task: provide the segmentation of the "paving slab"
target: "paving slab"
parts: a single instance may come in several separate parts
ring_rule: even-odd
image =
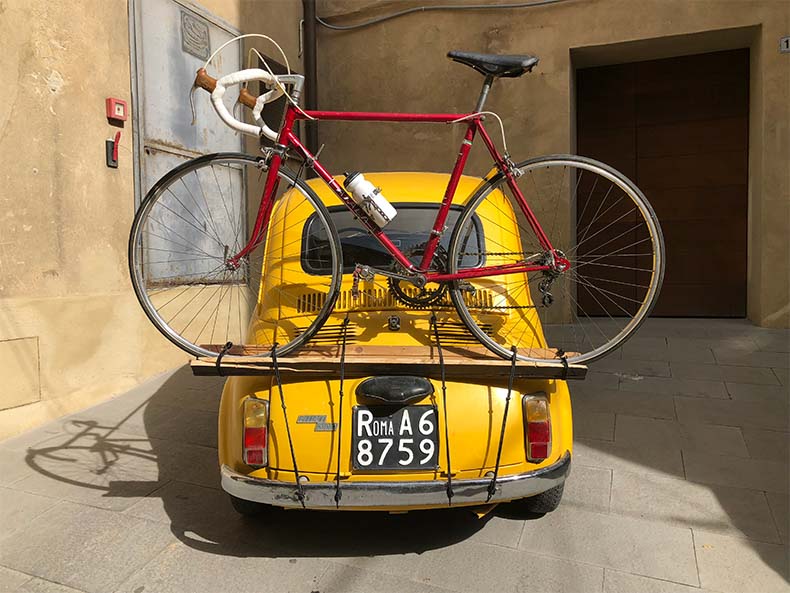
[[[573,431],[575,436],[585,438],[610,441],[614,441],[615,415],[613,412],[598,412],[592,411],[587,408],[584,408],[573,416]]]
[[[790,466],[790,433],[782,431],[768,430],[747,427],[742,429],[742,431],[750,457],[757,459],[764,459],[782,462],[787,466]]]
[[[714,349],[713,352],[717,362],[722,365],[728,365],[752,367],[777,368],[787,369],[790,365],[790,354],[783,352],[768,352],[764,351],[754,352],[744,352],[727,349]]]
[[[84,591],[53,582],[38,578],[33,578],[17,589],[12,593],[85,593]]]
[[[662,580],[616,571],[611,569],[605,569],[604,584],[604,593],[714,593],[710,590],[692,586],[684,585],[670,581]]]
[[[572,390],[572,405],[574,414],[582,414],[588,411],[599,413],[607,412],[614,413],[620,413],[657,418],[675,419],[675,408],[673,398],[670,394],[642,393],[622,389],[618,390],[602,389],[592,392],[582,393],[577,396]]]
[[[722,372],[722,377],[724,381],[734,383],[739,383],[763,385],[781,385],[778,379],[771,368],[765,368],[746,366],[736,366],[722,365],[718,367]]]
[[[670,370],[668,362],[659,360],[618,360],[607,357],[594,362],[588,365],[597,372],[604,373],[624,374],[628,375],[637,376],[670,377]]]
[[[732,458],[728,456],[707,454],[699,452],[683,451],[683,455],[686,477],[689,481],[708,484],[783,493],[788,493],[788,473],[790,469],[785,463],[772,461],[753,459],[744,460],[734,463]]]
[[[787,533],[790,532],[790,511],[789,513],[790,502],[789,497],[783,493],[778,493],[768,492],[766,495],[770,507],[778,530],[782,540],[785,545],[790,544],[790,540]]]
[[[728,400],[721,401],[717,400],[686,397],[675,397],[675,405],[678,420],[684,424],[712,424],[730,426],[765,428],[788,430],[787,406],[785,402]]]
[[[790,402],[790,389],[783,385],[766,385],[748,384],[725,382],[729,394],[731,399],[743,401],[766,401],[784,404],[786,408],[789,400]]]
[[[10,485],[13,490],[115,510],[121,510],[130,506],[137,500],[156,490],[163,482],[159,476],[159,466],[149,441],[141,437],[120,433],[113,433],[108,436],[106,431],[92,428],[88,431],[50,439],[27,450],[25,457],[27,463],[35,470]]]
[[[665,524],[745,537],[771,543],[781,543],[770,508],[763,492],[755,490],[711,486],[692,483],[679,479],[652,474],[648,475],[617,471],[613,474],[611,512]]]
[[[694,547],[690,530],[612,514],[602,514],[569,507],[561,507],[556,512],[547,515],[539,522],[526,522],[520,545],[526,551],[541,553],[574,561],[697,586],[699,584],[694,556]]]
[[[759,346],[751,337],[743,336],[724,338],[705,335],[697,338],[669,337],[667,339],[668,346],[680,351],[683,350],[690,352],[701,350],[725,349],[738,350],[745,352],[753,352],[759,350]]]
[[[713,381],[724,381],[722,367],[714,364],[704,364],[673,361],[670,364],[671,377],[679,379],[691,379]]]
[[[67,426],[68,422],[68,418],[61,418],[34,429],[4,440],[0,442],[0,447],[7,450],[11,450],[19,452],[24,452],[30,447],[45,442],[49,439],[58,437],[68,433]]]
[[[146,591],[161,593],[180,593],[197,591],[216,592],[231,591],[235,593],[276,593],[317,591],[321,576],[332,566],[328,561],[313,558],[263,557],[256,555],[253,548],[226,546],[216,551],[211,542],[205,542],[201,548],[199,542],[189,545],[174,541],[139,570],[127,577],[121,585],[111,590],[117,593],[139,593]]]
[[[156,405],[175,408],[180,410],[187,409],[197,410],[216,414],[218,412],[223,386],[226,379],[217,377],[207,377],[196,377],[196,379],[206,379],[205,384],[201,385],[197,384],[191,387],[176,390],[168,393],[166,397],[157,398]]]
[[[561,505],[568,505],[587,510],[602,512],[608,512],[611,494],[612,470],[607,468],[588,467],[579,463],[574,459],[570,476],[566,481]]]
[[[461,542],[451,547],[430,550],[419,554],[411,553],[363,558],[345,558],[336,560],[358,568],[363,568],[401,578],[405,575],[418,582],[445,587],[455,591],[478,593],[482,591],[500,591],[516,593],[544,592],[563,593],[577,593],[581,591],[601,591],[603,579],[603,569],[562,559],[473,542]],[[527,525],[543,523],[543,519],[528,522]]]
[[[701,586],[725,593],[777,593],[790,591],[787,569],[788,565],[787,548],[783,546],[749,541],[737,538],[708,533],[699,533],[695,532],[695,542]]]
[[[21,586],[32,579],[30,575],[2,566],[0,566],[0,591],[4,593],[10,593],[16,591]]]
[[[217,447],[217,411],[210,411],[188,407],[175,408],[168,406],[149,405],[147,412],[152,416],[146,420],[147,435],[151,438],[215,448]]]
[[[635,337],[630,338],[620,349],[622,353],[621,358],[625,360],[635,359],[640,360],[668,360],[665,358],[658,358],[655,356],[666,352],[668,347],[667,337],[644,337],[638,332]]]
[[[509,505],[500,505],[490,515],[481,520],[483,526],[469,536],[469,541],[517,549],[523,527],[523,513],[513,513],[508,510]]]
[[[656,473],[684,477],[684,471],[680,450],[668,450],[638,449],[633,447],[619,445],[602,441],[580,440],[575,443],[574,450],[575,461],[583,465],[594,467],[630,471],[636,473]]]
[[[621,376],[621,389],[636,392],[645,392],[674,395],[681,395],[693,397],[727,399],[729,396],[723,381],[714,381],[694,379],[686,379],[658,377],[645,377],[640,380],[630,380]]]
[[[166,526],[102,509],[66,502],[62,502],[50,511],[30,522],[28,530],[12,534],[0,540],[0,564],[31,575],[91,593],[106,593],[113,590],[125,579],[151,561],[174,538]]]
[[[128,406],[121,400],[115,400],[72,416],[72,420],[86,423],[93,422],[99,427],[106,429],[116,428],[120,432],[153,438],[189,443],[212,447],[217,447],[217,410],[206,410],[190,406],[177,407],[150,402],[146,402],[133,406]]]
[[[408,574],[401,575],[400,577],[346,565],[333,563],[319,578],[316,590],[322,593],[443,593],[454,590],[442,587],[440,582],[431,584],[410,580]]]
[[[568,385],[573,394],[577,393],[582,393],[604,389],[608,389],[617,390],[619,386],[619,377],[611,373],[597,372],[593,369],[589,369],[583,381],[572,382]]]
[[[708,325],[695,322],[700,320],[676,319],[648,319],[639,329],[638,337],[654,337],[663,338],[702,339],[708,337]]]
[[[220,485],[220,472],[217,449],[198,445],[192,445],[171,441],[161,441],[157,439],[151,439],[160,470],[160,477],[219,489]]]
[[[170,481],[122,512],[123,514],[158,522],[196,530],[198,525],[216,525],[221,526],[238,523],[241,517],[232,509],[227,493],[220,490],[180,481]]]
[[[780,330],[778,333],[768,333],[755,336],[752,338],[760,350],[766,351],[790,353],[790,333],[784,330]]]
[[[8,488],[0,487],[0,535],[7,536],[19,530],[26,529],[31,521],[52,508],[58,503],[57,499],[19,492]]]
[[[683,337],[673,337],[668,337],[668,347],[666,353],[666,359],[670,361],[677,361],[687,363],[710,364],[715,364],[716,362],[711,346],[702,343],[697,339],[690,339]]]
[[[619,445],[631,446],[644,449],[659,450],[674,449],[692,451],[714,451],[718,454],[740,457],[750,457],[740,428],[735,427],[699,424],[687,425],[671,420],[648,418],[618,414],[617,418],[614,442]]]

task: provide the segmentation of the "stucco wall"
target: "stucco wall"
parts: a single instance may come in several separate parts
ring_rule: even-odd
[[[574,0],[530,9],[417,13],[351,32],[337,32],[319,28],[319,102],[320,108],[379,111],[467,111],[472,109],[483,78],[470,69],[446,59],[446,51],[453,49],[494,53],[534,53],[542,59],[535,72],[517,80],[505,79],[496,83],[487,107],[503,116],[508,132],[508,144],[515,161],[543,153],[575,151],[573,79],[577,56],[603,59],[603,64],[750,46],[752,58],[750,133],[750,193],[748,315],[757,324],[774,327],[790,326],[790,244],[790,100],[790,54],[779,54],[779,38],[790,33],[790,2],[783,0]],[[321,158],[333,169],[450,171],[463,132],[461,126],[321,123],[320,140],[328,145]],[[409,7],[432,4],[424,1],[320,0],[318,14],[338,23],[354,23]],[[489,161],[487,154],[475,147],[467,171],[485,172]],[[625,44],[615,51],[606,51],[613,44]]]
[[[130,101],[130,64],[127,2],[86,0],[77,3],[40,0],[0,0],[0,68],[5,83],[0,86],[0,291],[0,372],[5,386],[0,391],[0,439],[91,404],[125,390],[156,373],[183,363],[188,357],[160,336],[146,319],[134,297],[128,278],[126,258],[127,237],[134,211],[131,121],[122,129],[119,169],[106,168],[104,142],[117,131],[105,119],[104,99],[112,95]],[[301,3],[272,0],[204,0],[203,7],[245,32],[277,30],[279,39],[296,64]]]

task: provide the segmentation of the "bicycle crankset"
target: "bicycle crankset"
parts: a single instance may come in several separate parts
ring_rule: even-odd
[[[405,282],[395,277],[389,276],[388,283],[390,291],[397,300],[406,305],[413,308],[420,308],[427,307],[440,301],[444,296],[447,290],[447,283],[433,283],[429,285],[416,286],[410,282]],[[431,264],[430,271],[437,272],[446,272],[448,257],[445,249],[438,245]],[[411,259],[419,258],[424,254],[424,245],[417,245],[404,254]]]

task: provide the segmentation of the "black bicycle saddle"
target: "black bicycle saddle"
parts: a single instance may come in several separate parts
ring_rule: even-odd
[[[486,76],[518,78],[531,70],[539,61],[538,57],[526,55],[502,55],[457,51],[451,51],[446,55],[453,60],[471,67]]]

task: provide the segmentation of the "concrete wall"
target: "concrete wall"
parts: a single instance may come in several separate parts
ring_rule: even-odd
[[[505,79],[495,85],[487,107],[503,116],[508,132],[508,144],[515,161],[543,153],[575,151],[573,76],[577,66],[649,59],[751,46],[750,189],[748,316],[757,324],[774,327],[790,326],[790,248],[788,244],[790,233],[790,54],[779,54],[779,37],[790,34],[790,2],[783,0],[574,0],[530,9],[417,13],[351,32],[337,32],[319,28],[319,107],[327,109],[386,111],[467,111],[472,109],[483,78],[469,68],[449,61],[444,54],[451,49],[497,53],[534,53],[542,59],[535,72],[517,80]],[[321,159],[333,169],[450,171],[463,131],[460,126],[323,123],[320,128],[320,140],[328,145]],[[319,0],[319,15],[337,23],[354,23],[413,6],[432,4],[425,1]],[[489,162],[487,153],[475,148],[467,171],[485,171]]]
[[[42,0],[0,0],[0,68],[4,81],[0,90],[0,291],[0,439],[124,391],[152,375],[183,363],[188,357],[158,334],[146,319],[134,297],[128,277],[126,255],[128,232],[134,212],[132,133],[131,121],[122,129],[119,169],[106,168],[104,142],[118,130],[106,123],[104,101],[109,95],[130,101],[130,65],[127,3],[119,0],[83,0],[77,3]],[[297,65],[298,24],[302,3],[273,0],[204,0],[203,7],[245,32],[272,30]]]

